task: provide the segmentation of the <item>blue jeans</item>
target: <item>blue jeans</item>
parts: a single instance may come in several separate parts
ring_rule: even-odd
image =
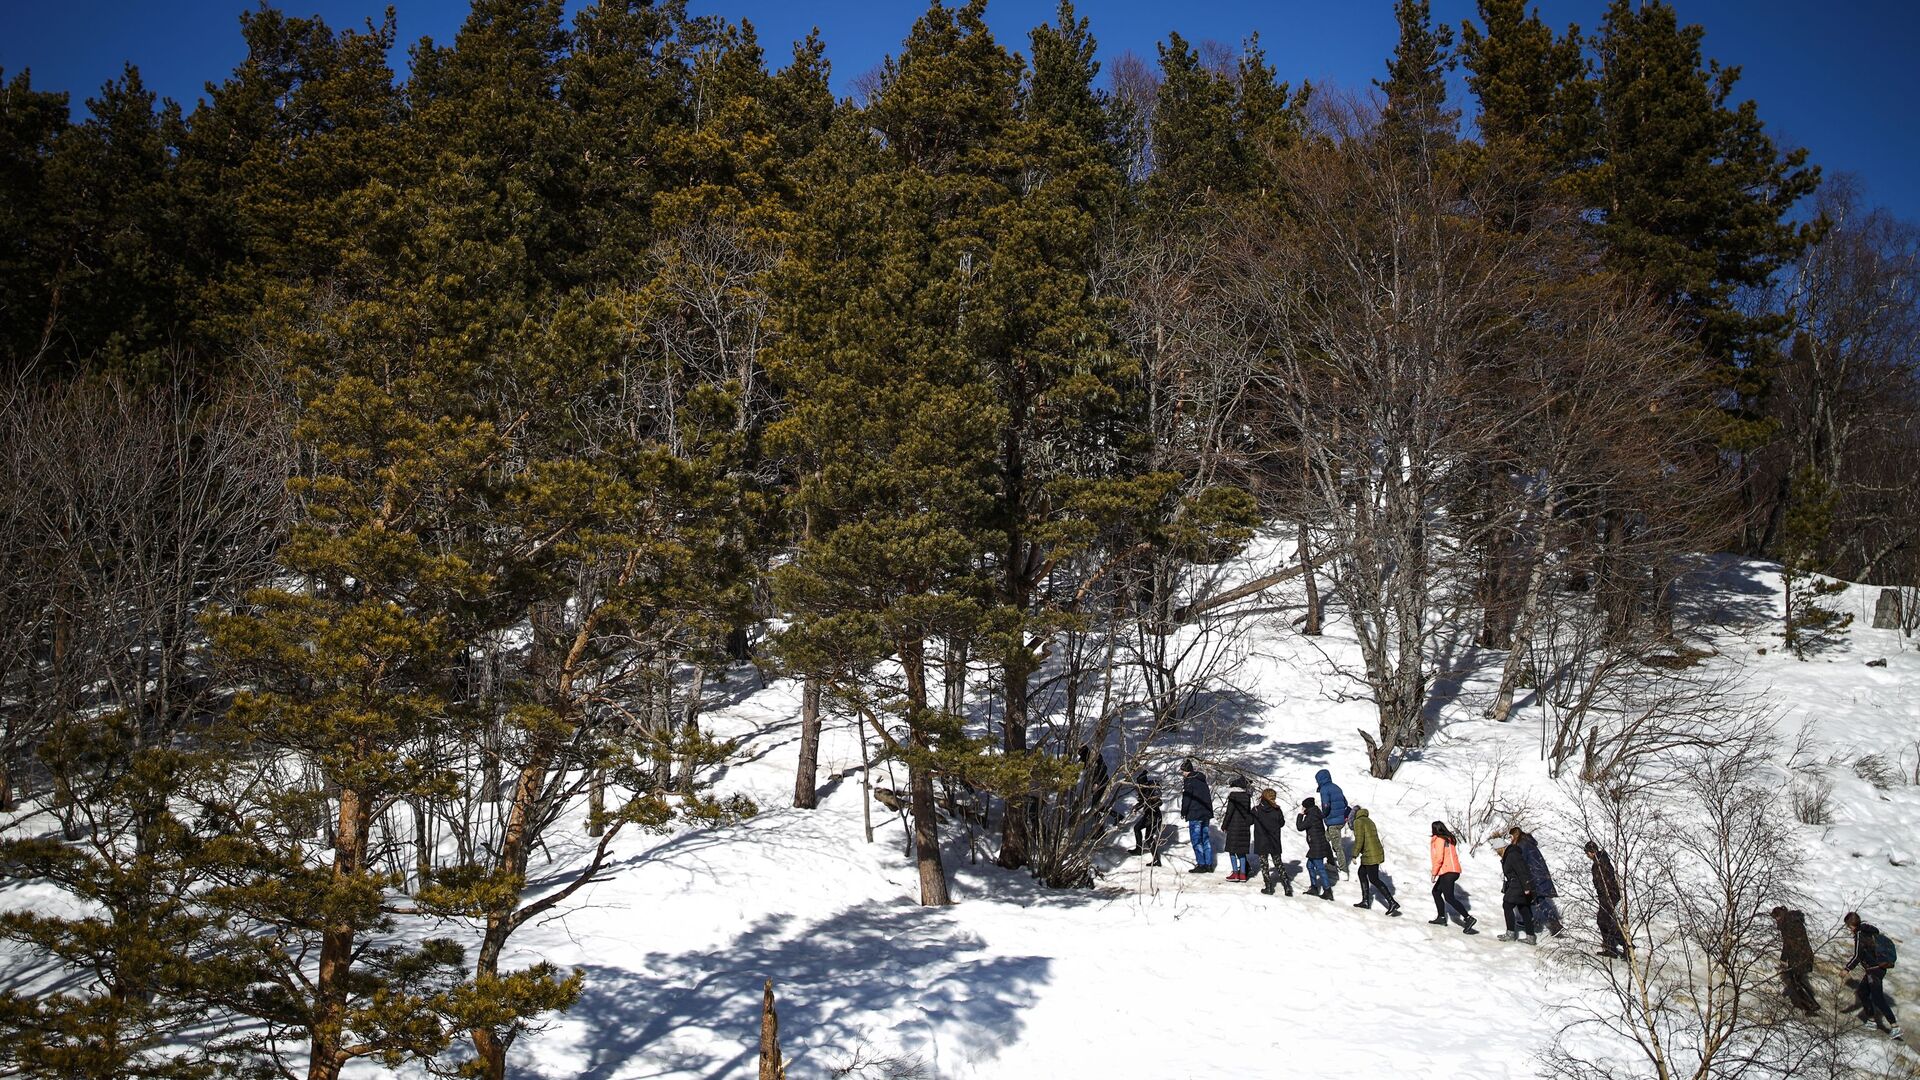
[[[1311,887],[1315,887],[1325,890],[1330,890],[1331,886],[1328,875],[1325,858],[1309,857],[1306,862]]]
[[[1190,842],[1193,848],[1196,865],[1210,867],[1215,864],[1215,857],[1210,836],[1209,823],[1204,820],[1189,820],[1187,823]]]
[[[1230,862],[1233,873],[1245,876],[1249,868],[1249,861],[1247,855],[1229,853]]]

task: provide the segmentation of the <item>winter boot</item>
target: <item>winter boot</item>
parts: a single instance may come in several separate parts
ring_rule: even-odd
[[[1531,946],[1536,946],[1538,942],[1536,934],[1530,932],[1525,935],[1525,943]]]
[[[1332,888],[1328,887],[1321,895],[1322,900],[1333,901],[1335,898]]]
[[[1442,926],[1448,925],[1449,919],[1443,915],[1429,921],[1429,923],[1433,925]]]
[[[1478,931],[1475,929],[1476,919],[1470,915],[1463,918],[1463,933],[1467,935],[1477,935]]]
[[[1396,902],[1388,900],[1386,914],[1390,917],[1399,917],[1401,914],[1401,906]]]
[[[1294,891],[1290,884],[1283,882],[1282,885],[1285,896],[1290,897],[1294,896]]]
[[[1130,856],[1138,856],[1144,854],[1144,850],[1138,847],[1135,847],[1128,849],[1127,854]]]
[[[1513,942],[1518,940],[1519,936],[1516,932],[1508,931],[1496,936],[1496,940],[1503,942]]]
[[[1196,865],[1187,872],[1191,874],[1203,874],[1211,872],[1211,867],[1203,865]]]
[[[1274,885],[1268,884],[1263,886],[1261,893],[1268,895],[1272,895],[1275,891]]]
[[[1902,1041],[1902,1031],[1899,1025],[1895,1024],[1891,1029],[1889,1035],[1896,1041]]]
[[[1350,905],[1357,908],[1369,909],[1373,906],[1370,898],[1364,898],[1360,901]]]

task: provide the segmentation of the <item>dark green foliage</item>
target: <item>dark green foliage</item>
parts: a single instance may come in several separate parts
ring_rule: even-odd
[[[1443,147],[1456,137],[1459,111],[1447,108],[1446,76],[1456,63],[1452,54],[1453,37],[1451,27],[1432,24],[1427,0],[1396,0],[1395,11],[1399,34],[1394,53],[1387,63],[1388,78],[1375,81],[1386,97],[1382,118],[1383,126],[1390,136],[1420,143],[1434,141]]]
[[[1766,133],[1754,103],[1733,100],[1739,69],[1702,61],[1700,27],[1680,25],[1672,5],[1614,0],[1597,37],[1598,161],[1575,181],[1583,203],[1595,209],[1610,263],[1678,309],[1716,364],[1724,392],[1722,441],[1730,447],[1749,447],[1766,434],[1753,406],[1766,387],[1765,360],[1788,324],[1784,312],[1751,312],[1739,303],[1741,290],[1759,286],[1806,245],[1814,228],[1789,218],[1793,205],[1816,187],[1818,170],[1805,166],[1805,150],[1780,151]]]

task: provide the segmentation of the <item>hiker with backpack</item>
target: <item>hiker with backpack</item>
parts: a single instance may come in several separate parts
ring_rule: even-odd
[[[1509,834],[1497,834],[1489,839],[1493,849],[1500,860],[1503,878],[1502,899],[1506,930],[1497,940],[1508,942],[1520,940],[1523,930],[1526,944],[1537,944],[1533,914],[1533,906],[1536,889],[1530,868],[1524,855],[1512,842]]]
[[[1277,884],[1283,888],[1286,896],[1292,897],[1293,890],[1286,876],[1282,853],[1282,837],[1287,824],[1284,811],[1277,803],[1277,792],[1272,788],[1264,788],[1252,810],[1254,850],[1263,873],[1263,894],[1272,895]]]
[[[1588,840],[1583,849],[1590,861],[1592,883],[1596,904],[1597,921],[1601,939],[1601,949],[1595,954],[1612,959],[1625,959],[1627,944],[1619,923],[1619,914],[1622,895],[1619,881],[1609,855],[1593,841]]]
[[[1464,933],[1470,935],[1477,934],[1476,921],[1460,898],[1456,887],[1461,871],[1456,838],[1444,822],[1434,821],[1431,826],[1430,857],[1433,886],[1432,893],[1436,907],[1437,917],[1430,923],[1443,926],[1449,924],[1448,907],[1460,916]]]
[[[1389,917],[1399,917],[1401,910],[1391,888],[1380,876],[1380,868],[1384,860],[1384,851],[1377,829],[1365,807],[1353,808],[1350,816],[1354,837],[1354,854],[1360,865],[1358,876],[1362,891],[1362,899],[1353,906],[1370,909],[1376,895],[1380,898]]]
[[[1251,838],[1253,815],[1247,779],[1237,776],[1231,781],[1226,810],[1221,823],[1225,849],[1229,855],[1231,871],[1226,880],[1232,882],[1244,882],[1249,880]]]
[[[1883,1030],[1890,1028],[1890,1036],[1896,1040],[1901,1039],[1901,1030],[1884,986],[1885,977],[1898,961],[1895,943],[1871,924],[1864,923],[1856,912],[1848,912],[1842,921],[1854,937],[1854,953],[1845,966],[1850,971],[1857,967],[1861,968],[1861,977],[1856,991],[1863,1024],[1870,1021]]]
[[[1810,1016],[1818,1012],[1817,1000],[1809,980],[1814,967],[1814,956],[1802,912],[1777,904],[1770,913],[1781,938],[1781,974],[1783,982],[1783,993],[1789,1002]]]
[[[1134,845],[1129,855],[1151,855],[1149,866],[1162,865],[1159,852],[1163,823],[1161,786],[1149,770],[1143,768],[1135,778],[1137,818],[1133,827]]]
[[[1329,769],[1320,769],[1315,776],[1319,804],[1325,823],[1330,851],[1329,881],[1337,881],[1338,876],[1350,870],[1351,858],[1347,844],[1350,813],[1348,801],[1341,788],[1333,782]]]
[[[1214,812],[1210,789],[1206,777],[1196,769],[1192,759],[1188,757],[1182,764],[1183,787],[1181,799],[1181,814],[1187,825],[1190,843],[1194,852],[1195,864],[1188,872],[1197,874],[1215,872],[1215,857],[1210,834],[1210,823]]]
[[[1296,816],[1296,829],[1306,834],[1307,842],[1306,860],[1310,884],[1307,894],[1330,901],[1334,898],[1327,864],[1331,855],[1324,815],[1311,796],[1302,801],[1301,810]]]
[[[1509,833],[1512,844],[1519,849],[1528,866],[1535,888],[1533,915],[1536,925],[1543,927],[1550,936],[1559,937],[1564,927],[1555,899],[1557,892],[1547,863],[1535,836],[1515,826]]]

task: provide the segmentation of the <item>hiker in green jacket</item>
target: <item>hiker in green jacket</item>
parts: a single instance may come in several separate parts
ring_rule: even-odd
[[[1377,829],[1365,807],[1353,809],[1350,822],[1354,838],[1354,856],[1360,865],[1358,876],[1362,890],[1362,899],[1353,906],[1371,909],[1376,893],[1380,898],[1388,915],[1395,917],[1400,916],[1400,906],[1395,899],[1391,887],[1380,877],[1380,867],[1384,860],[1384,851]]]

